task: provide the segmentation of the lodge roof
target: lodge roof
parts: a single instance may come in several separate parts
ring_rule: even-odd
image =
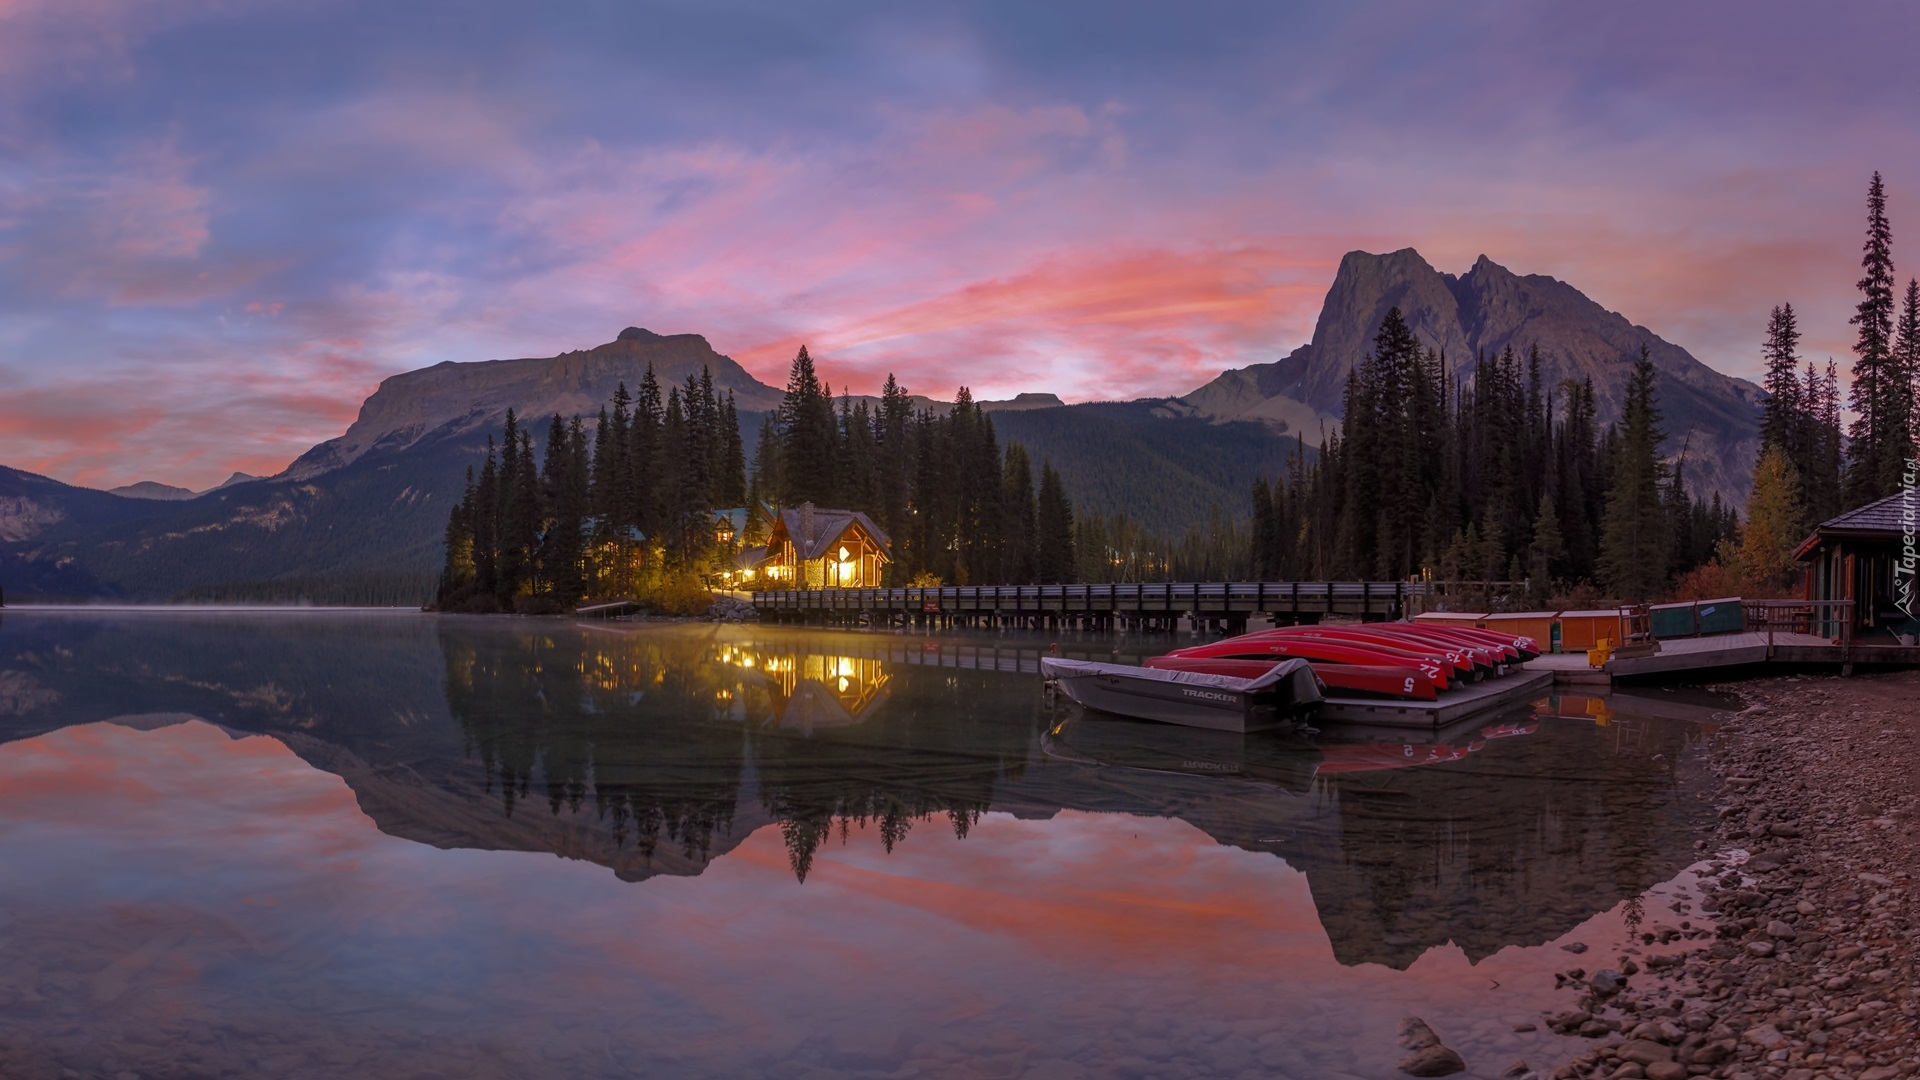
[[[1913,515],[1920,512],[1920,493],[1903,491],[1851,510],[1821,523],[1796,551],[1796,557],[1804,559],[1822,538],[1830,536],[1849,536],[1876,537],[1901,535],[1914,521]]]
[[[795,545],[797,559],[804,561],[824,557],[851,526],[857,523],[877,542],[883,557],[891,561],[890,538],[864,512],[818,508],[807,502],[800,506],[780,511],[779,525]]]

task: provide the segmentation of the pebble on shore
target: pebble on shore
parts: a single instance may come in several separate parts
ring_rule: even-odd
[[[1679,927],[1652,927],[1642,943],[1686,942],[1683,952],[1644,956],[1645,974],[1619,969],[1557,978],[1582,988],[1579,1006],[1547,1017],[1551,1030],[1594,1040],[1590,1049],[1550,1071],[1555,1080],[1592,1077],[1656,1080],[1899,1080],[1920,1076],[1920,974],[1916,974],[1916,879],[1920,858],[1920,672],[1848,678],[1788,676],[1733,687],[1749,704],[1720,728],[1712,753],[1718,826],[1703,850],[1720,852],[1704,866],[1698,913],[1676,903]]]

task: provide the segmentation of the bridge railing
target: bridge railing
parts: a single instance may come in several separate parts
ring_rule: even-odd
[[[773,590],[752,593],[751,603],[763,610],[951,612],[1119,612],[1173,613],[1196,612],[1324,611],[1346,608],[1371,610],[1402,606],[1409,597],[1428,595],[1432,587],[1420,582],[1232,582],[969,586]]]

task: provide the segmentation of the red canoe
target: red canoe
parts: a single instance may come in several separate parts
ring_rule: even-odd
[[[1492,661],[1497,664],[1518,663],[1520,659],[1520,652],[1516,646],[1506,641],[1491,641],[1468,634],[1455,633],[1456,628],[1440,626],[1422,626],[1405,622],[1368,624],[1369,628],[1398,634],[1416,640],[1427,640],[1451,643],[1459,647],[1475,648],[1489,651]]]
[[[1435,700],[1437,696],[1433,681],[1413,667],[1392,665],[1358,665],[1310,661],[1313,671],[1327,687],[1347,692],[1406,699]],[[1147,659],[1143,666],[1168,670],[1191,671],[1245,678],[1255,678],[1272,668],[1273,660],[1252,660],[1164,656]]]
[[[1393,634],[1372,632],[1359,625],[1349,626],[1309,626],[1280,628],[1251,634],[1246,637],[1297,639],[1318,639],[1346,641],[1395,656],[1398,662],[1420,657],[1444,663],[1454,668],[1461,679],[1471,679],[1488,672],[1492,668],[1480,669],[1473,657],[1457,646],[1433,645],[1413,642]]]
[[[1356,642],[1329,638],[1275,637],[1262,634],[1242,636],[1176,650],[1166,654],[1167,658],[1266,660],[1271,663],[1274,658],[1299,657],[1310,661],[1367,666],[1411,666],[1421,675],[1432,681],[1436,689],[1446,689],[1451,679],[1452,667],[1440,660],[1420,656],[1411,660],[1403,653],[1397,655],[1382,648],[1369,647]]]
[[[1403,643],[1400,647],[1419,650],[1441,650],[1449,653],[1458,652],[1469,658],[1476,668],[1482,669],[1483,673],[1493,673],[1507,661],[1509,653],[1517,659],[1517,650],[1499,647],[1487,642],[1458,640],[1449,635],[1429,633],[1404,623],[1368,623],[1356,626],[1316,627],[1312,629],[1352,629],[1375,635],[1382,635]]]
[[[1522,662],[1530,661],[1542,654],[1537,642],[1531,637],[1513,635],[1483,628],[1449,625],[1448,629],[1468,635],[1476,639],[1509,645],[1519,651]],[[1422,624],[1405,624],[1417,626]]]

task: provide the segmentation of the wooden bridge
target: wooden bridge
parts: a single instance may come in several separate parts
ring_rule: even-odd
[[[751,593],[751,602],[765,621],[818,623],[885,622],[926,626],[1061,626],[1091,629],[1172,629],[1182,619],[1227,632],[1243,630],[1250,616],[1267,615],[1279,622],[1317,622],[1322,615],[1335,614],[1371,619],[1394,619],[1414,614],[1433,587],[1423,582],[1342,582],[1153,583],[862,588],[768,591]]]

